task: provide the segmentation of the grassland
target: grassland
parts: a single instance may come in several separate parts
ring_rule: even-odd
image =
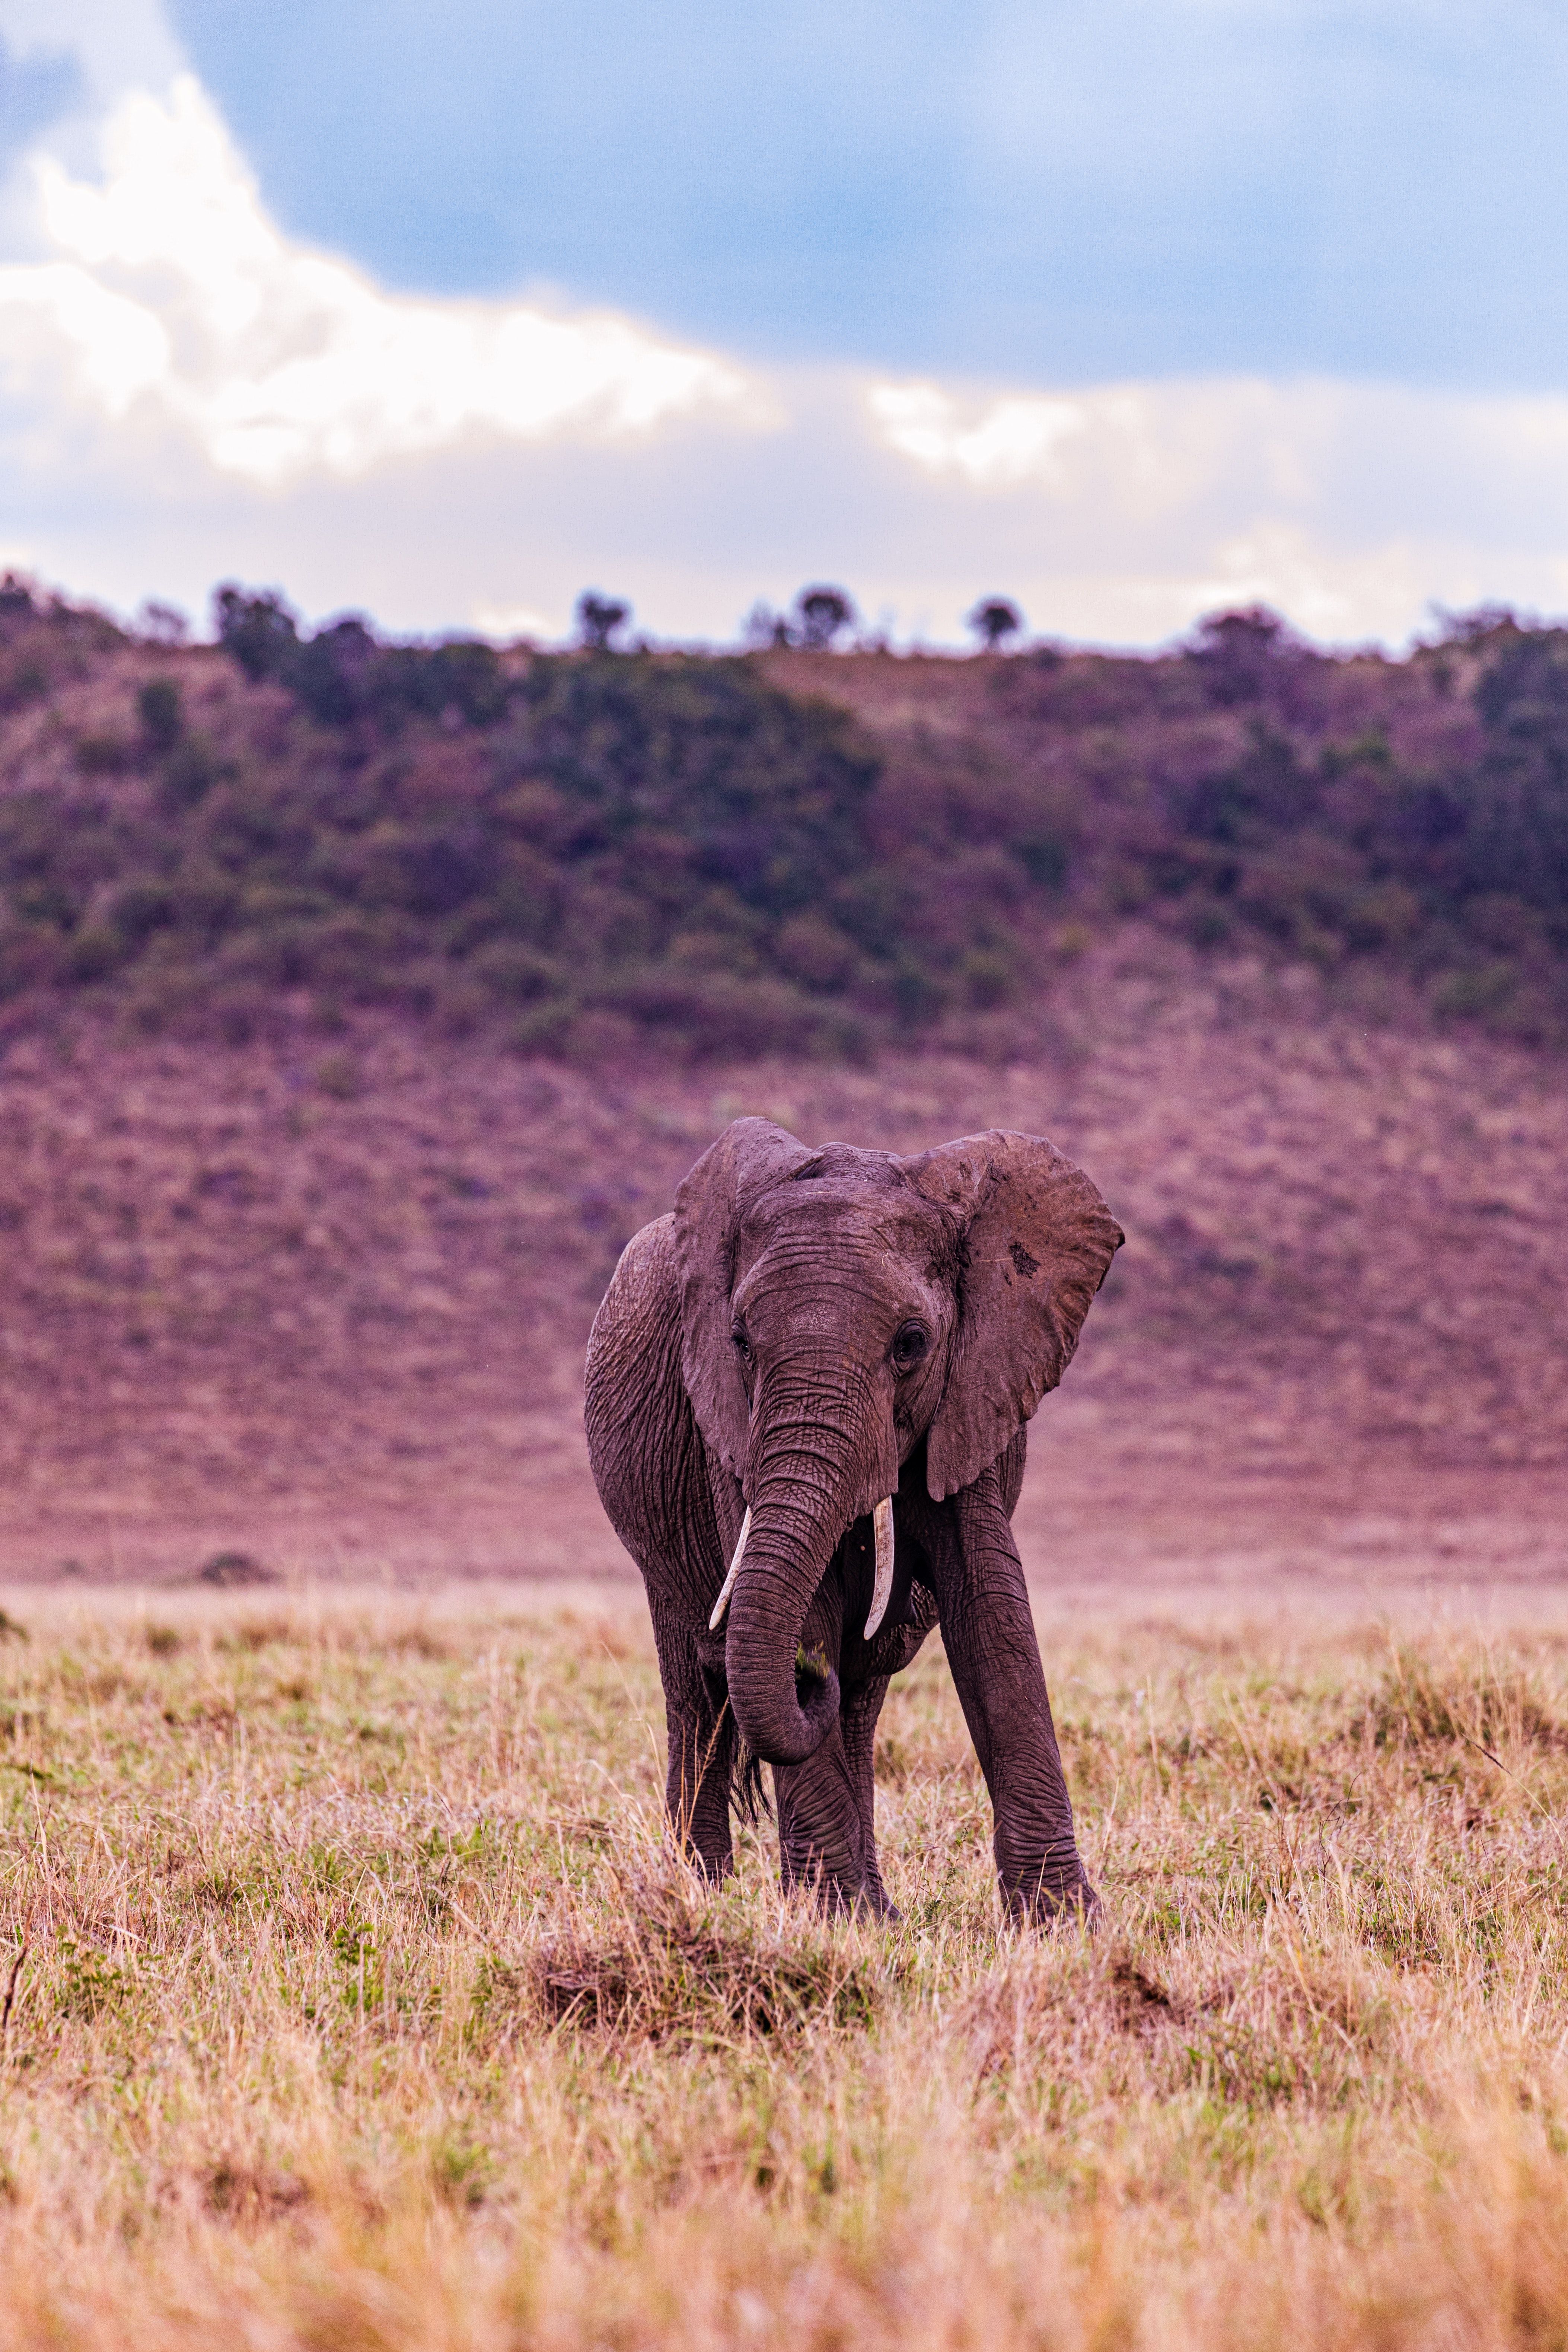
[[[650,1645],[635,1602],[425,1602],[373,1597],[10,1596],[0,1659],[0,2346],[824,2347],[1548,2347],[1568,2343],[1568,2000],[1561,1818],[1568,1787],[1568,1641],[1318,1628],[1047,1627],[1047,1662],[1086,1849],[1107,1901],[1103,1934],[1016,1938],[997,1920],[986,1805],[942,1657],[924,1657],[889,1695],[879,1762],[881,1837],[901,1927],[831,1926],[780,1900],[763,1832],[746,1834],[736,1881],[710,1895],[665,1855],[658,1815],[661,1717]]]

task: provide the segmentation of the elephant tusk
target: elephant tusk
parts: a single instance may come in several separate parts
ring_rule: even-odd
[[[889,1496],[878,1504],[874,1515],[876,1554],[875,1583],[870,1611],[864,1629],[864,1638],[869,1641],[880,1626],[891,1596],[894,1570],[894,1533],[892,1500]]]
[[[713,1608],[710,1621],[710,1631],[717,1631],[727,1610],[741,1567],[751,1526],[752,1513],[749,1505],[744,1512],[739,1536],[725,1580]]]

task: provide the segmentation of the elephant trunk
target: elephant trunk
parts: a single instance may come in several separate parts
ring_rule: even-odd
[[[837,1394],[810,1375],[771,1384],[771,1393],[759,1399],[751,1454],[750,1524],[730,1606],[726,1643],[726,1677],[736,1726],[752,1753],[770,1764],[798,1765],[811,1756],[827,1736],[839,1712],[838,1675],[826,1659],[800,1661],[800,1643],[806,1613],[843,1532],[896,1482],[896,1465],[877,1460],[887,1449],[863,1440],[868,1398]],[[876,1487],[868,1501],[862,1488]]]

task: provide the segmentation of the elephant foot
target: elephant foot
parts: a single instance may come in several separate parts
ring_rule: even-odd
[[[1043,1890],[1036,1915],[1042,1924],[1079,1926],[1090,1933],[1098,1931],[1103,1909],[1098,1892],[1087,1878],[1082,1878],[1072,1888],[1052,1893]]]
[[[883,1925],[894,1925],[901,1922],[902,1913],[879,1886],[865,1885],[858,1892],[850,1907],[857,1917],[868,1922]]]
[[[876,1926],[898,1924],[903,1916],[886,1895],[867,1886],[855,1889],[834,1888],[824,1892],[823,1907],[831,1916],[850,1918],[860,1924]]]
[[[700,1878],[711,1889],[718,1889],[733,1873],[735,1866],[732,1850],[708,1853],[689,1842],[679,1848],[683,1859]]]
[[[1093,1934],[1101,1924],[1102,1911],[1100,1896],[1085,1875],[1064,1882],[1040,1884],[1031,1894],[1016,1887],[1008,1891],[1008,1906],[1017,1925],[1056,1927],[1078,1926]]]
[[[850,1885],[820,1869],[815,1871],[798,1870],[784,1875],[782,1881],[786,1892],[804,1886],[809,1888],[819,1909],[831,1918],[848,1917],[867,1923],[897,1923],[903,1916],[879,1882],[865,1880]]]

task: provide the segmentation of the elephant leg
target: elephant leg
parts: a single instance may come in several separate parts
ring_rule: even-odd
[[[861,1847],[864,1897],[868,1907],[878,1915],[897,1920],[900,1915],[889,1898],[882,1883],[875,1832],[874,1748],[876,1728],[890,1678],[885,1675],[873,1678],[846,1695],[841,1712],[841,1728],[847,1767],[855,1791],[861,1829]]]
[[[702,1668],[689,1629],[656,1622],[655,1631],[668,1721],[667,1811],[678,1843],[714,1882],[727,1876],[733,1866],[731,1797],[736,1754],[736,1730],[727,1700]]]
[[[919,1510],[917,1525],[931,1562],[943,1640],[968,1727],[991,1795],[994,1818],[994,1851],[1003,1898],[1020,1919],[1075,1912],[1092,1916],[1099,1905],[1077,1849],[1070,1800],[1059,1756],[1027,1591],[1011,1529],[998,1465],[945,1503]]]

